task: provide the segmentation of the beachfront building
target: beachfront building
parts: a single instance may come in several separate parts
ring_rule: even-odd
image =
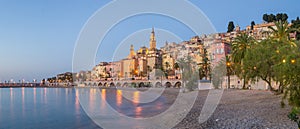
[[[96,80],[99,80],[104,79],[110,77],[109,72],[110,69],[107,67],[110,67],[108,62],[100,62],[99,64],[94,67],[92,73],[91,71],[92,75],[92,78]]]
[[[122,65],[123,67],[123,62],[121,61],[116,61],[111,63],[112,65],[112,71],[111,72],[112,76],[111,74],[112,79],[117,80],[118,80],[122,77],[123,73],[122,75],[123,71],[124,71]]]
[[[141,80],[143,77],[147,77],[148,73],[147,57],[147,56],[149,52],[148,48],[144,46],[142,47],[138,50],[137,54],[138,68],[137,66],[138,78],[139,76]]]

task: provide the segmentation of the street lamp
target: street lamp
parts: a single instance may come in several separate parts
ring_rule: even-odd
[[[135,70],[135,77],[136,75],[138,79],[139,78],[138,71],[139,70]]]
[[[284,59],[281,61],[284,63],[286,63],[286,60]]]
[[[293,64],[297,61],[294,59],[292,59],[291,62]]]
[[[227,67],[227,77],[228,87],[227,87],[229,90],[230,86],[230,67],[231,63],[230,62],[226,62],[226,67],[227,65],[226,69]]]

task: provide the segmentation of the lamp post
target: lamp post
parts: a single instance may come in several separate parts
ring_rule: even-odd
[[[231,88],[230,87],[230,64],[231,66],[230,62],[226,62],[227,70],[227,80],[228,84],[227,89]]]
[[[137,76],[136,80],[137,79],[139,78],[138,71],[138,70],[135,70],[135,76]]]

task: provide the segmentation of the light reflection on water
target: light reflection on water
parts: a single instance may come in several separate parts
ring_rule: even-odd
[[[122,91],[121,90],[117,90],[116,97],[116,103],[118,107],[120,107],[122,103]]]
[[[84,112],[81,108],[79,102],[76,98],[75,90],[72,88],[34,88],[0,88],[0,129],[15,128],[51,128],[59,129],[72,128],[99,128]]]
[[[164,105],[165,98],[161,97],[155,101],[147,104],[143,104],[139,103],[140,99],[140,92],[132,92],[133,102],[123,97],[122,98],[123,91],[114,89],[100,89],[93,88],[81,90],[76,90],[72,88],[0,88],[0,129],[5,128],[54,128],[58,129],[71,128],[99,128],[86,114],[83,110],[80,104],[79,97],[82,95],[87,95],[88,107],[91,110],[107,110],[108,106],[103,103],[108,103],[110,107],[114,108],[118,112],[131,117],[137,118],[154,116],[167,109],[168,107]],[[95,101],[100,101],[101,105],[97,105]],[[101,96],[97,96],[97,92],[101,92]]]
[[[98,105],[100,105],[101,109],[107,110],[108,106],[108,105],[114,109],[116,111],[122,114],[127,116],[136,118],[149,117],[154,116],[164,111],[168,108],[168,105],[164,105],[164,102],[166,102],[166,100],[164,97],[160,97],[152,102],[148,103],[141,103],[140,101],[142,96],[140,91],[131,91],[132,101],[127,99],[123,97],[123,91],[118,89],[100,89],[101,95],[100,93],[101,99],[98,99],[102,102]],[[95,92],[93,92],[94,95],[98,94]],[[92,111],[96,111],[94,110],[89,110]],[[95,102],[91,102],[89,103],[93,103]],[[127,90],[126,93],[128,92]]]
[[[106,89],[102,89],[101,92],[101,98],[102,100],[106,100]],[[106,107],[106,105],[105,104],[101,104],[101,109],[105,109]]]

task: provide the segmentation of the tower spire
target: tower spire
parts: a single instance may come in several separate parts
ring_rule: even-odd
[[[152,25],[152,33],[154,33],[154,27]]]

